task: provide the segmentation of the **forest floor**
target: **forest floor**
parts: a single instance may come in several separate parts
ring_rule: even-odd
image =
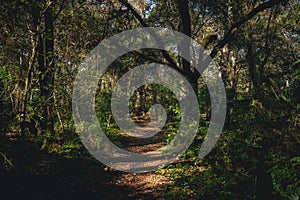
[[[18,199],[21,197],[27,199],[120,199],[164,199],[162,190],[166,185],[171,184],[167,177],[155,172],[139,173],[127,173],[114,170],[91,158],[87,159],[75,158],[68,159],[44,152],[38,150],[34,144],[22,141],[14,140],[6,140],[6,146],[14,146],[15,151],[13,151],[12,156],[15,163],[19,168],[10,172],[5,171],[3,174],[0,170],[0,191],[4,196],[8,195],[9,199]],[[120,141],[125,149],[137,153],[153,151],[165,145],[163,141],[163,133],[161,132],[156,135],[146,140],[122,135]]]
[[[119,194],[115,193],[117,195],[121,198],[130,199],[164,199],[163,196],[162,190],[165,185],[170,183],[167,177],[166,177],[154,172],[140,173],[129,173],[113,171],[112,172],[110,168],[106,167],[105,170],[111,171],[106,174],[106,179],[107,181],[111,180],[111,182],[114,186],[111,187],[119,186],[127,191],[119,191]],[[125,137],[120,141],[123,145],[125,150],[137,153],[143,153],[147,152],[154,151],[166,145],[166,142],[163,141],[163,134],[164,133],[160,132],[152,137],[146,139],[142,139],[135,137],[126,137],[127,135],[123,133],[120,134]],[[148,124],[144,122],[140,122],[139,125],[144,126]],[[150,127],[148,130],[152,129]]]

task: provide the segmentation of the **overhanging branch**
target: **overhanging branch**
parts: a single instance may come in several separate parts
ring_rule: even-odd
[[[259,13],[280,3],[286,2],[288,0],[268,0],[270,1],[261,4],[255,8],[251,11],[239,21],[233,25],[225,36],[214,48],[210,54],[211,58],[214,58],[217,54],[219,50],[225,46],[228,42],[232,40],[234,36],[240,28],[243,25]]]

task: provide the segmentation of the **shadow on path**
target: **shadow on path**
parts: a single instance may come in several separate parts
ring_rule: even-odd
[[[34,145],[27,141],[11,140],[7,139],[0,139],[0,152],[4,152],[15,163],[16,167],[10,170],[1,169],[4,164],[4,159],[0,158],[0,193],[0,199],[29,199],[36,200],[43,199],[48,200],[88,199],[86,200],[103,199],[163,199],[162,193],[159,192],[168,181],[166,177],[160,175],[153,172],[138,174],[130,174],[113,170],[103,165],[89,156],[86,160],[83,157],[70,159],[41,151]],[[160,133],[146,142],[141,142],[133,138],[122,141],[127,144],[126,149],[136,152],[143,152],[152,151],[166,144],[161,141],[162,134]],[[83,154],[89,154],[84,148],[79,151]],[[7,150],[8,147],[12,149]]]

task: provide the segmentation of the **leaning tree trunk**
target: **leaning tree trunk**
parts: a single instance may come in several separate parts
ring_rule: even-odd
[[[35,61],[38,51],[38,45],[40,38],[40,22],[39,18],[40,14],[40,10],[36,3],[37,2],[31,2],[30,0],[31,6],[30,8],[33,21],[33,30],[31,33],[30,39],[31,43],[31,54],[28,63],[27,74],[25,78],[25,86],[23,91],[21,95],[20,108],[19,106],[18,111],[20,115],[20,121],[21,135],[24,136],[24,131],[22,128],[22,124],[26,122],[27,115],[27,111],[28,97],[30,95],[31,89],[31,84],[32,76],[34,68]]]

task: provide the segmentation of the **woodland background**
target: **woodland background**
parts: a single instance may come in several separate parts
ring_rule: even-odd
[[[13,0],[0,2],[0,163],[1,196],[7,194],[13,199],[20,196],[36,199],[75,199],[79,197],[87,197],[91,199],[233,199],[300,199],[300,193],[300,60],[300,2],[296,0],[271,0],[267,1],[251,0],[130,0],[63,0]],[[82,145],[75,130],[72,114],[72,89],[78,66],[92,49],[96,47],[102,40],[126,30],[146,26],[167,28],[181,32],[199,42],[210,54],[219,69],[226,87],[227,99],[227,116],[225,126],[217,145],[209,155],[203,159],[196,157],[208,127],[210,114],[210,100],[206,86],[202,79],[184,59],[159,50],[147,49],[129,53],[121,57],[112,64],[101,78],[97,94],[96,107],[99,122],[114,143],[125,148],[131,138],[124,136],[114,122],[110,108],[110,97],[112,89],[119,78],[131,68],[140,64],[153,62],[166,64],[176,69],[190,81],[198,95],[200,105],[201,119],[198,133],[192,146],[174,164],[151,173],[140,175],[130,175],[107,168],[93,158]],[[168,111],[168,122],[163,131],[162,144],[168,143],[176,132],[180,116],[180,109],[174,95],[164,87],[157,85],[147,85],[138,89],[130,102],[131,112],[143,121],[147,120],[147,112],[151,105],[161,102]],[[153,184],[138,186],[138,178],[146,180],[150,177],[159,177],[159,186]],[[119,177],[126,177],[121,188],[117,183]],[[137,151],[147,144],[142,142]]]

